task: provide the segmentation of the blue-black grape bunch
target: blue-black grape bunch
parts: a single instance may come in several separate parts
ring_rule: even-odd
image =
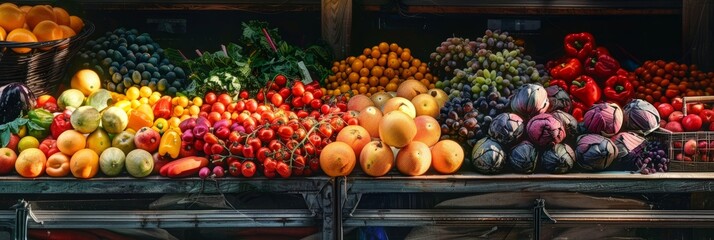
[[[446,102],[443,108],[441,108],[438,120],[441,126],[442,139],[451,139],[459,142],[466,143],[471,147],[479,139],[486,137],[490,124],[495,117],[500,113],[507,112],[510,107],[508,98],[501,96],[497,91],[492,91],[489,95],[476,98],[475,100],[466,96],[453,98]]]
[[[670,161],[666,152],[664,144],[660,141],[648,141],[645,148],[643,152],[638,155],[635,159],[634,163],[636,168],[639,173],[647,175],[648,174],[653,174],[659,172],[667,172]]]
[[[525,49],[517,44],[513,37],[506,32],[495,31],[487,30],[484,36],[476,39],[476,45],[477,49],[474,56],[466,63],[465,68],[454,70],[454,78],[446,78],[436,83],[436,87],[444,89],[449,94],[450,98],[467,95],[486,96],[494,89],[504,96],[510,96],[512,91],[523,84],[539,82],[546,82],[549,78],[542,64],[537,64],[529,55],[525,55]]]
[[[188,85],[186,75],[183,69],[170,63],[163,50],[147,33],[140,33],[135,29],[127,30],[122,27],[111,32],[107,32],[97,39],[88,41],[80,51],[79,57],[82,68],[89,68],[97,72],[103,81],[102,83],[108,90],[120,93],[124,93],[129,88],[133,86],[147,86],[153,90],[170,95],[174,95]]]

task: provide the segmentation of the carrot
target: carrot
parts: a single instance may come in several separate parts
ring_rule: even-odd
[[[173,164],[168,167],[167,172],[167,177],[184,177],[192,175],[198,173],[199,169],[208,165],[208,159],[203,157],[184,157],[186,158],[179,159],[172,162]]]

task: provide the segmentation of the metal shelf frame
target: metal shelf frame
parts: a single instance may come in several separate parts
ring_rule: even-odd
[[[334,213],[337,209],[333,201],[334,180],[328,177],[313,177],[286,179],[250,178],[252,179],[226,178],[215,180],[202,180],[198,178],[171,179],[155,176],[139,179],[129,177],[103,178],[81,180],[69,177],[61,178],[42,177],[33,179],[28,179],[17,177],[0,177],[0,191],[4,194],[60,194],[64,195],[81,194],[159,194],[182,193],[221,193],[225,194],[247,192],[263,192],[293,194],[301,194],[308,209],[266,209],[236,210],[78,210],[51,210],[31,209],[29,203],[22,200],[15,206],[15,210],[0,211],[0,225],[13,227],[15,239],[27,239],[27,228],[189,228],[254,227],[298,227],[321,226],[322,239],[334,239]]]
[[[546,210],[546,203],[534,204],[533,209],[362,209],[357,207],[363,194],[378,193],[484,193],[507,192],[567,192],[590,193],[679,193],[714,192],[714,173],[669,173],[648,175],[632,174],[628,172],[602,172],[600,173],[578,173],[559,175],[540,174],[524,175],[513,174],[493,175],[484,175],[473,173],[467,173],[452,175],[435,175],[411,177],[391,173],[386,176],[374,178],[359,174],[348,177],[337,178],[335,195],[339,197],[343,210],[336,215],[341,220],[336,228],[338,239],[342,239],[343,227],[377,226],[392,227],[407,227],[431,225],[452,225],[456,226],[491,225],[497,224],[519,226],[534,226],[534,236],[538,236],[542,225],[549,224],[560,226],[584,226],[595,223],[599,224],[637,226],[668,226],[700,227],[705,228],[714,225],[714,211],[706,210],[592,210],[586,209],[564,210]]]

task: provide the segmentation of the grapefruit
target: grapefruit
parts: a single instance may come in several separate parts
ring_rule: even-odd
[[[403,148],[399,150],[399,151],[396,157],[396,162],[397,168],[402,174],[412,176],[416,176],[423,175],[430,168],[432,159],[430,150],[428,146],[422,142],[414,141],[409,144]]]
[[[359,157],[360,166],[365,174],[376,177],[385,175],[391,170],[394,164],[394,155],[391,147],[387,145],[381,141],[372,141],[367,144],[362,150]]]
[[[56,142],[58,149],[63,153],[69,156],[71,156],[80,150],[85,148],[86,144],[86,137],[81,133],[75,130],[67,130],[60,134]]]
[[[360,126],[362,126],[369,133],[372,138],[379,138],[379,123],[383,116],[382,112],[377,107],[373,106],[369,106],[360,112],[357,117]]]
[[[100,79],[97,73],[92,70],[88,69],[84,69],[79,71],[72,76],[71,83],[71,88],[80,90],[83,93],[85,97],[89,96],[90,94],[100,89],[101,85]]]
[[[343,142],[332,142],[324,147],[320,155],[320,159],[319,163],[321,168],[326,175],[333,177],[342,176],[346,176],[350,174],[354,168],[356,164],[356,157],[354,152],[352,148],[347,144]]]
[[[347,143],[353,149],[356,156],[360,156],[359,155],[366,144],[367,144],[372,140],[368,131],[364,128],[358,125],[351,125],[343,128],[338,134],[335,141],[343,142]]]
[[[413,119],[406,114],[400,111],[393,111],[384,115],[379,125],[379,136],[387,145],[399,148],[406,146],[413,140],[417,132],[417,128]]]
[[[416,135],[413,141],[419,141],[424,143],[430,147],[437,143],[439,141],[441,134],[441,129],[440,125],[436,119],[432,117],[428,116],[419,116],[414,119],[416,125],[417,131]]]
[[[452,140],[442,140],[437,143],[432,147],[431,151],[432,161],[432,165],[436,171],[442,174],[450,174],[454,173],[459,170],[464,160],[464,151],[462,147],[456,142]]]

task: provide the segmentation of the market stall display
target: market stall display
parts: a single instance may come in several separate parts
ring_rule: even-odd
[[[44,77],[40,83],[29,72],[20,80],[0,81],[0,173],[12,180],[111,181],[161,181],[172,182],[293,181],[359,178],[370,180],[489,179],[567,178],[611,173],[667,178],[667,171],[712,171],[714,112],[708,96],[714,92],[710,83],[713,73],[700,71],[697,66],[660,60],[646,61],[639,68],[619,59],[587,31],[562,35],[562,56],[545,62],[541,56],[532,56],[518,33],[488,29],[476,38],[449,37],[437,45],[429,57],[421,58],[408,42],[393,43],[388,37],[352,56],[335,61],[323,45],[294,44],[282,38],[277,29],[262,21],[242,22],[238,37],[215,52],[196,50],[196,58],[178,50],[161,48],[156,37],[132,28],[118,28],[91,39],[95,24],[67,13],[63,8],[41,5],[31,7],[0,4],[0,66],[51,69],[52,77]],[[63,53],[52,62],[15,60],[48,55]],[[70,72],[63,87],[57,87],[66,70]],[[347,193],[348,184],[332,187]],[[74,67],[65,63],[76,54]]]

